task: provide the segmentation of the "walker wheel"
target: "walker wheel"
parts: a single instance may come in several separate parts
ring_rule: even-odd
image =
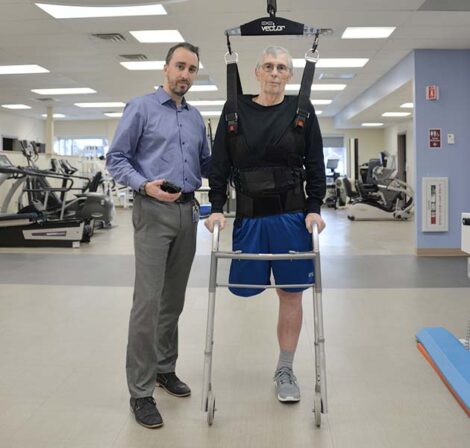
[[[314,410],[313,408],[315,424],[318,429],[321,425],[321,413],[322,407],[321,396],[319,392],[315,392],[314,403]]]
[[[209,392],[207,406],[207,422],[209,426],[212,426],[216,409],[215,408],[215,397],[212,392]]]

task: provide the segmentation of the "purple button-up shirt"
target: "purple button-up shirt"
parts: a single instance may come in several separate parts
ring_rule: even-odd
[[[193,192],[201,186],[201,176],[207,177],[209,173],[210,156],[203,118],[198,111],[183,100],[181,106],[177,106],[163,88],[159,88],[156,92],[133,99],[127,104],[106,157],[107,169],[116,181],[137,191],[144,182],[159,179],[165,179],[181,187],[183,192]]]

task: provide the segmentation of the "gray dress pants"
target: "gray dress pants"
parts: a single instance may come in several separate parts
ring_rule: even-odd
[[[126,368],[128,385],[131,396],[137,398],[152,396],[157,373],[174,372],[178,353],[178,321],[183,308],[187,283],[196,248],[197,216],[193,216],[194,201],[183,203],[173,203],[161,202],[137,194],[134,199],[133,212],[135,263],[136,270],[133,303],[130,316]]]

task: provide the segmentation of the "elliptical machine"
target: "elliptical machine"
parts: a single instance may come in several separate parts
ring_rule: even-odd
[[[67,174],[62,171],[51,171],[53,172],[60,175],[62,179],[62,189],[60,190],[52,190],[47,178],[43,176],[29,176],[26,180],[29,184],[27,190],[28,204],[24,206],[25,210],[33,212],[37,210],[37,204],[41,204],[41,208],[50,216],[57,219],[75,219],[82,220],[89,224],[94,228],[97,224],[101,227],[110,227],[115,213],[114,204],[109,195],[99,193],[90,191],[89,187],[91,183],[90,179],[72,174]],[[35,164],[39,156],[34,142],[21,141],[22,152],[28,163],[28,170],[40,173],[52,173],[50,171],[42,170]],[[68,180],[84,182],[86,187],[64,188]],[[77,192],[74,199],[67,200],[66,196],[68,192],[73,190]],[[60,191],[60,195],[55,194]]]
[[[343,184],[341,180],[340,175],[336,170],[339,163],[339,159],[328,159],[327,162],[326,169],[329,169],[331,173],[327,173],[326,177],[327,183],[327,187],[326,196],[324,202],[326,206],[332,208],[336,209],[340,207],[344,207],[346,204],[346,199]]]
[[[348,218],[351,220],[407,220],[413,215],[414,197],[414,191],[408,184],[397,178],[397,171],[393,166],[389,167],[388,159],[385,153],[381,153],[381,160],[372,158],[369,162],[366,178],[368,182],[365,184],[359,180],[357,182],[357,190],[360,196],[352,201],[348,207]]]

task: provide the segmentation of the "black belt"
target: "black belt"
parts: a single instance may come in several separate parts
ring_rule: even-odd
[[[189,192],[185,193],[181,193],[181,196],[174,202],[177,203],[186,203],[191,201],[194,200],[195,197],[194,192]]]
[[[192,201],[195,197],[194,192],[189,192],[185,193],[182,193],[180,197],[175,201],[173,202],[178,203],[187,203]],[[135,192],[135,194],[138,194],[146,198],[153,199],[151,200],[156,200],[156,199],[150,196],[141,194],[142,193]]]

